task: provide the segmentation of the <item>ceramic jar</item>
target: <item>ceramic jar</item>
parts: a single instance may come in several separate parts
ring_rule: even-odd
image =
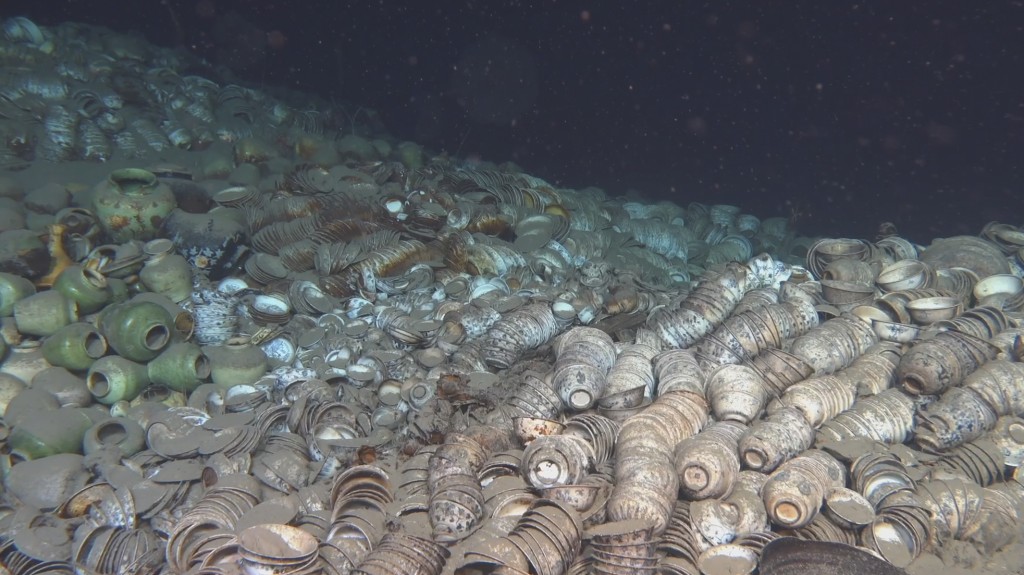
[[[98,311],[110,302],[113,295],[106,278],[100,272],[76,264],[65,268],[56,278],[53,285],[53,290],[58,291],[77,304],[79,314],[88,314]]]
[[[25,335],[42,336],[49,336],[68,324],[77,321],[78,317],[77,304],[62,293],[54,289],[34,294],[17,301],[14,305],[14,316],[16,326],[19,332]]]
[[[101,450],[116,447],[120,450],[122,457],[130,457],[146,447],[145,432],[138,423],[130,419],[122,417],[114,417],[95,424],[86,431],[83,438],[83,451],[86,456]]]
[[[147,260],[139,274],[140,280],[148,290],[167,296],[170,300],[176,303],[181,303],[190,297],[192,290],[192,268],[183,256],[174,252],[174,244],[168,239],[160,238],[148,242],[144,247],[144,252],[147,256]]]
[[[211,367],[210,360],[199,346],[190,342],[173,343],[156,358],[148,363],[147,369],[150,381],[156,385],[161,385],[175,391],[189,393],[210,377],[211,373]]]
[[[12,315],[15,303],[18,301],[36,293],[36,289],[33,283],[28,279],[18,275],[5,272],[0,272],[0,317],[8,317]]]
[[[45,339],[41,347],[42,356],[52,365],[73,370],[86,370],[97,359],[106,355],[108,348],[107,340],[91,323],[77,322],[65,326]]]
[[[207,212],[199,213],[190,213],[178,208],[168,218],[164,225],[164,232],[173,242],[179,251],[191,265],[205,272],[210,279],[215,281],[225,277],[247,251],[245,240],[247,236],[247,225],[242,210],[218,206]]]
[[[113,242],[118,243],[130,240],[148,240],[154,238],[162,223],[176,206],[176,200],[170,187],[159,181],[155,175],[147,170],[128,168],[113,171],[107,180],[96,186],[93,197],[92,208],[101,226]]]
[[[267,372],[267,358],[262,349],[251,344],[248,338],[243,337],[229,338],[223,345],[207,346],[203,348],[204,353],[210,358],[211,366],[211,378],[213,383],[222,388],[227,388],[235,385],[250,384],[258,380]]]
[[[156,303],[145,301],[129,301],[124,303],[112,305],[103,310],[98,323],[101,332],[106,338],[111,348],[118,354],[130,360],[142,362],[151,360],[159,355],[171,342],[174,321],[168,311]]]
[[[89,369],[86,378],[87,385],[96,400],[102,404],[109,405],[121,400],[132,401],[150,383],[146,366],[132,361],[120,356],[106,356],[96,361]]]

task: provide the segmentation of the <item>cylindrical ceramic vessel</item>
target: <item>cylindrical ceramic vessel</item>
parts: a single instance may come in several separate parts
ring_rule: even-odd
[[[48,336],[78,319],[77,304],[58,291],[50,290],[34,294],[18,301],[14,306],[15,323],[19,332],[26,335],[43,336]]]
[[[174,244],[168,239],[160,238],[150,241],[145,245],[144,250],[148,257],[146,262],[139,274],[140,279],[145,287],[153,292],[163,294],[176,303],[184,301],[190,297],[192,290],[192,268],[184,257],[174,252]]]
[[[210,358],[211,376],[212,382],[220,387],[225,388],[241,384],[251,384],[264,375],[267,368],[267,359],[265,353],[258,347],[251,344],[247,337],[230,338],[224,345],[216,346],[205,346],[202,351]]]
[[[165,386],[173,390],[188,394],[211,376],[211,364],[210,360],[199,346],[190,342],[183,342],[171,345],[156,358],[148,363],[148,374],[152,383]]]
[[[83,453],[88,455],[107,448],[118,447],[124,457],[129,457],[140,451],[146,447],[145,432],[138,423],[130,419],[122,417],[115,417],[97,423],[89,428],[85,433],[83,439]]]
[[[36,289],[33,283],[26,278],[15,274],[4,272],[0,272],[0,317],[8,317],[13,314],[14,304],[18,301],[36,293]]]
[[[88,388],[98,402],[109,405],[121,400],[131,401],[150,383],[148,377],[146,366],[129,360],[120,356],[106,356],[96,361],[89,369],[86,378]]]
[[[112,349],[120,355],[128,359],[141,362],[148,361],[158,356],[171,342],[174,326],[173,318],[164,308],[154,302],[130,302],[109,306],[103,312],[99,320],[100,330],[107,339]]]
[[[78,265],[73,265],[64,269],[56,278],[53,285],[53,289],[64,294],[69,299],[76,302],[80,314],[86,314],[96,312],[109,303],[113,295],[106,279],[102,274],[95,270]]]
[[[81,322],[76,322],[63,327],[44,341],[41,348],[42,355],[53,366],[63,367],[72,370],[86,370],[93,362],[106,354],[108,350],[108,345],[106,339],[92,324]]]

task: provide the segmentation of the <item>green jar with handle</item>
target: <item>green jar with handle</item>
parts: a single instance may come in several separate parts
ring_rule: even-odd
[[[88,369],[94,361],[106,355],[109,347],[106,338],[91,324],[83,322],[76,322],[63,327],[43,341],[41,348],[42,355],[51,365],[79,371]]]
[[[111,348],[119,355],[133,361],[142,362],[149,361],[156,357],[171,343],[174,326],[174,321],[168,311],[158,304],[146,301],[130,301],[119,304],[111,305],[104,309],[98,320],[99,331],[106,337]]]
[[[92,208],[101,226],[112,241],[118,243],[130,240],[148,240],[155,237],[163,221],[177,206],[174,194],[168,185],[159,181],[155,174],[146,170],[134,168],[113,170],[107,179],[95,187],[92,202]]]

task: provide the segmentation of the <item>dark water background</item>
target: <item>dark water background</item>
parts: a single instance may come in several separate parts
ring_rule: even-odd
[[[882,221],[892,221],[909,238],[926,244],[934,237],[977,232],[987,220],[1024,223],[1024,145],[1024,3],[1016,1],[937,1],[835,2],[818,0],[686,2],[576,1],[373,1],[355,2],[243,0],[3,1],[0,16],[25,15],[44,25],[72,19],[140,33],[155,44],[183,47],[258,84],[291,86],[375,108],[393,135],[463,156],[515,161],[528,172],[568,187],[602,186],[612,195],[638,193],[649,199],[737,204],[759,216],[791,215],[803,233],[871,238]]]

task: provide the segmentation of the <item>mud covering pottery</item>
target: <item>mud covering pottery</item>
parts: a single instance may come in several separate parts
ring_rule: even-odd
[[[76,302],[80,314],[88,314],[98,311],[110,302],[113,295],[106,279],[102,274],[95,270],[86,268],[80,265],[71,265],[63,270],[54,281],[53,290],[63,293],[69,299]]]
[[[28,460],[32,460],[60,453],[82,453],[82,441],[87,430],[95,424],[94,418],[97,412],[84,408],[67,407],[58,409],[34,411],[31,416],[12,428],[8,443],[14,456]]]
[[[65,502],[74,494],[82,489],[90,480],[91,474],[85,467],[84,457],[79,454],[58,454],[32,461],[23,461],[14,466],[5,481],[5,485],[12,495],[24,504],[42,510],[53,509]]]
[[[120,449],[123,457],[130,457],[146,447],[145,432],[137,422],[124,417],[114,417],[97,423],[88,429],[84,435],[83,442],[83,449],[85,456],[104,449],[116,447]]]
[[[98,184],[94,191],[92,208],[101,226],[113,242],[118,243],[130,240],[149,240],[155,237],[163,222],[176,206],[176,200],[170,187],[159,181],[154,174],[146,170],[134,168],[114,170],[107,180]]]
[[[216,281],[226,277],[239,262],[248,249],[245,244],[247,238],[245,221],[241,211],[233,208],[216,207],[207,213],[190,213],[179,209],[174,211],[164,223],[164,235],[172,240],[178,251],[190,264],[205,272],[211,280]]]
[[[172,302],[179,303],[189,298],[192,290],[192,271],[191,267],[184,257],[174,252],[174,245],[169,239],[160,238],[148,242],[144,247],[147,259],[139,275],[143,285],[150,291],[167,296]]]
[[[801,540],[794,537],[783,537],[770,542],[763,550],[758,573],[765,575],[808,575],[826,573],[837,575],[906,575],[906,571],[860,548],[836,542]]]
[[[120,356],[106,356],[96,361],[90,368],[86,377],[86,382],[89,390],[97,401],[107,406],[121,400],[130,401],[139,395],[149,382],[146,366]]]
[[[211,376],[212,382],[223,389],[236,385],[253,383],[265,374],[267,369],[267,358],[262,349],[251,344],[248,339],[244,337],[230,338],[225,344],[217,346],[204,346],[203,351],[210,358]]]
[[[77,304],[62,293],[54,290],[50,290],[34,294],[18,301],[14,306],[14,314],[16,326],[19,332],[25,335],[48,336],[78,319]]]
[[[93,404],[93,397],[86,384],[84,373],[80,375],[71,372],[67,369],[62,367],[49,367],[36,374],[31,382],[32,389],[47,392],[56,398],[61,407],[71,406],[76,407],[85,407]]]
[[[174,321],[169,312],[158,304],[146,301],[130,301],[120,304],[109,306],[103,311],[99,319],[99,327],[101,332],[107,339],[110,346],[117,354],[133,361],[144,362],[157,357],[171,342]]]
[[[41,343],[37,340],[27,340],[14,347],[10,348],[8,355],[0,367],[0,372],[11,374],[26,382],[32,382],[36,375],[46,369],[53,367],[45,359],[41,352]]]
[[[0,414],[4,413],[12,400],[26,388],[26,384],[21,379],[6,373],[0,373]]]
[[[36,293],[36,289],[34,285],[30,280],[19,275],[5,272],[0,272],[0,317],[7,317],[13,314],[14,306],[16,302]]]
[[[45,339],[41,347],[42,355],[50,364],[72,370],[86,370],[97,359],[106,355],[108,348],[107,340],[93,325],[82,322],[77,322],[65,326],[52,335]]]
[[[4,423],[10,427],[15,427],[32,417],[35,412],[55,410],[61,407],[59,400],[50,393],[30,387],[23,390],[10,400],[4,412]]]
[[[170,345],[156,358],[149,362],[147,368],[150,381],[155,385],[161,385],[178,392],[189,393],[210,377],[211,373],[211,367],[210,360],[197,344],[190,342],[182,342]]]
[[[127,283],[122,278],[110,277],[106,277],[108,285],[111,292],[111,296],[110,303],[122,303],[130,299],[130,289]]]

